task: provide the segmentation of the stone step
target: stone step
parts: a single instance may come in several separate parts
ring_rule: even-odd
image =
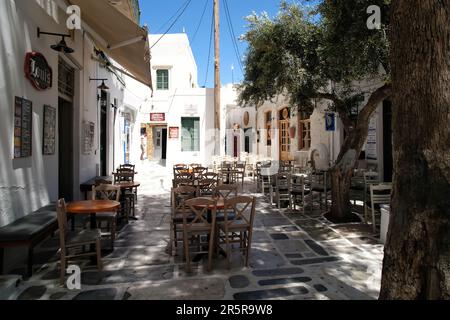
[[[5,276],[0,276],[0,300],[8,300],[17,292],[17,288],[22,278],[21,276],[15,275],[7,275]]]

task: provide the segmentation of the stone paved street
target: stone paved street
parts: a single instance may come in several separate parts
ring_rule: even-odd
[[[13,299],[53,299],[57,300],[80,299],[184,299],[188,300],[208,299],[244,300],[249,299],[305,299],[310,300],[345,299],[377,299],[379,292],[383,246],[370,236],[370,228],[362,224],[334,225],[323,218],[319,211],[302,214],[284,209],[279,210],[269,204],[265,197],[258,195],[250,268],[244,268],[238,252],[232,258],[232,270],[226,269],[226,260],[222,257],[215,257],[213,271],[207,274],[205,260],[194,263],[193,274],[186,274],[184,264],[180,255],[172,257],[166,253],[169,237],[170,206],[169,194],[172,172],[159,166],[147,164],[138,168],[137,180],[143,184],[139,191],[137,214],[139,219],[121,228],[114,252],[104,252],[104,270],[99,273],[95,266],[86,261],[78,262],[82,269],[82,290],[71,291],[60,287],[57,248],[59,238],[50,239],[39,248],[36,260],[41,263],[36,265],[34,276],[29,280],[21,281],[8,298]],[[251,178],[247,178],[245,193],[253,193],[256,188]]]

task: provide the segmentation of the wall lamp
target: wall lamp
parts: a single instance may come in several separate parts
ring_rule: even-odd
[[[110,88],[104,83],[109,79],[101,79],[93,78],[89,78],[89,81],[102,81],[102,84],[100,86],[96,87],[101,90],[108,91]]]
[[[74,53],[74,51],[72,48],[68,47],[65,41],[65,37],[70,37],[70,34],[64,34],[56,33],[44,32],[39,29],[41,28],[37,28],[37,35],[39,39],[41,35],[59,36],[63,39],[57,44],[49,46],[54,50],[58,52],[63,52],[68,54],[70,53]]]

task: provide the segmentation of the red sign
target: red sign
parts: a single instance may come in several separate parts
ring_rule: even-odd
[[[179,137],[179,128],[177,127],[170,127],[169,130],[169,139],[178,139]]]
[[[164,122],[165,120],[165,113],[151,113],[150,116],[150,121],[153,122]]]
[[[52,70],[44,56],[40,53],[36,52],[31,52],[26,54],[24,70],[26,76],[37,90],[43,91],[52,87]]]

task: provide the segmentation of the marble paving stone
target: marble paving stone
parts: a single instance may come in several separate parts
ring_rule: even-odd
[[[147,247],[145,248],[140,248],[131,250],[126,259],[124,267],[126,268],[131,267],[137,266],[152,265],[159,265],[168,264],[170,259],[169,255],[165,253],[165,247]]]
[[[169,300],[212,300],[223,299],[225,292],[225,286],[223,280],[216,278],[205,278],[201,279],[188,279],[173,281],[168,283],[164,283],[151,285],[146,285],[132,286],[126,290],[129,295],[128,300],[162,300],[160,299]]]
[[[324,240],[337,239],[342,237],[337,233],[330,229],[316,229],[307,233],[314,239],[318,241]]]
[[[324,257],[322,258],[315,258],[299,260],[295,260],[291,261],[292,264],[297,265],[320,264],[319,263],[333,262],[338,261],[341,259],[338,257]]]
[[[52,300],[59,300],[65,296],[66,296],[66,292],[57,292],[50,295],[49,299]]]
[[[325,250],[324,248],[314,241],[310,240],[305,240],[305,243],[315,252],[319,255],[326,256],[328,256],[328,254]]]
[[[304,295],[310,292],[304,287],[299,285],[299,287],[285,288],[274,289],[268,290],[263,290],[243,292],[237,293],[233,296],[235,300],[263,300],[279,298],[296,295]]]
[[[256,243],[261,242],[259,243],[267,242],[271,242],[271,240],[269,236],[268,236],[266,232],[262,231],[255,231],[254,229],[252,240],[252,242]]]
[[[81,292],[74,297],[73,300],[114,300],[116,296],[117,292],[117,289],[113,288],[109,288],[105,289],[99,289]]]
[[[325,292],[329,290],[324,286],[320,284],[317,284],[313,286],[318,292]]]
[[[270,235],[273,240],[288,240],[289,238],[286,234],[276,233]]]
[[[48,289],[44,286],[33,286],[28,288],[19,295],[17,299],[20,300],[37,300],[41,298],[45,293],[47,290]]]
[[[238,276],[233,276],[229,278],[229,282],[231,287],[235,289],[240,289],[248,287],[250,285],[250,281],[246,276],[242,275],[236,275]]]
[[[300,253],[305,252],[310,250],[308,248],[303,241],[299,240],[284,240],[282,241],[275,241],[275,244],[278,249],[283,253]]]
[[[294,278],[290,278],[274,279],[261,280],[257,283],[261,286],[267,286],[278,285],[289,284],[302,283],[306,283],[311,281],[313,280],[309,277],[298,277]]]
[[[279,226],[288,225],[290,224],[289,220],[279,217],[281,218],[275,218],[265,219],[264,218],[262,222],[264,226],[268,227]]]
[[[299,253],[295,253],[297,254],[285,254],[286,258],[291,259],[298,259],[303,258],[303,255]]]
[[[250,259],[250,266],[257,269],[264,268],[277,268],[285,265],[286,263],[284,259],[277,252],[273,246],[258,246],[261,244],[255,244],[252,249]]]
[[[269,277],[286,276],[300,274],[304,273],[304,269],[295,267],[296,268],[283,268],[277,269],[257,270],[253,270],[252,274],[257,277]]]

